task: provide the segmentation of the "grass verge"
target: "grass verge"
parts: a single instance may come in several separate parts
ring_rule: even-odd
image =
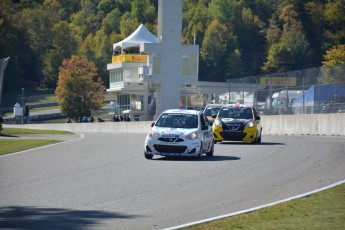
[[[59,109],[59,106],[46,106],[44,107],[39,107],[30,109],[30,112],[37,112],[50,110],[54,110]]]
[[[35,129],[17,128],[8,128],[4,127],[4,130],[1,132],[5,135],[18,134],[73,134],[72,132],[56,130],[43,130]]]
[[[52,144],[56,143],[63,142],[62,140],[40,139],[0,139],[0,155],[2,155],[17,152],[34,148]],[[5,128],[2,132],[3,135],[16,135],[25,134],[53,134],[51,135],[58,134],[73,134],[72,132],[55,130],[38,130],[34,129],[16,128]]]
[[[289,230],[302,229],[325,230],[323,229],[341,230],[345,230],[345,184],[341,184],[333,188],[302,198],[286,202],[249,213],[222,219],[208,223],[189,227],[183,229],[196,230],[201,230],[244,229],[248,230],[267,229],[285,229]]]
[[[0,151],[0,155],[3,155],[11,153],[17,152],[34,148],[52,144],[62,142],[62,140],[56,140],[36,139],[15,139],[17,140],[9,139],[0,139],[0,147],[1,145]]]

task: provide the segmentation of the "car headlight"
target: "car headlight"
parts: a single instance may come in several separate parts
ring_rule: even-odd
[[[222,124],[220,120],[221,119],[216,118],[218,119],[215,119],[215,121],[213,123],[214,126],[222,126]]]
[[[155,133],[157,132],[151,131],[150,131],[148,135],[150,137],[155,138],[157,134]]]
[[[185,137],[188,139],[193,139],[197,138],[197,133],[196,132],[192,132],[192,133],[186,135]]]
[[[246,127],[250,128],[254,127],[254,123],[255,122],[251,121],[247,123],[246,126]]]

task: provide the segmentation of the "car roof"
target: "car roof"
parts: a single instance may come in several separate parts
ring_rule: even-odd
[[[225,104],[208,104],[208,106],[207,104],[205,108],[210,107],[221,107]]]
[[[227,104],[222,107],[224,108],[254,108],[252,106],[244,104]]]
[[[194,110],[178,109],[169,109],[167,110],[166,110],[162,113],[178,113],[189,114],[193,114],[197,115],[201,113],[201,111]]]

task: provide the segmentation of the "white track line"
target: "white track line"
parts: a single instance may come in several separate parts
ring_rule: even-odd
[[[165,230],[171,230],[178,229],[191,226],[194,225],[205,223],[217,220],[224,218],[233,216],[241,214],[248,213],[254,211],[271,206],[288,201],[304,197],[323,191],[327,189],[332,188],[338,185],[345,183],[345,180],[343,180],[324,187],[305,193],[295,196],[278,201],[266,204],[248,209],[240,211],[222,215],[206,219],[193,222],[168,228],[162,229]]]

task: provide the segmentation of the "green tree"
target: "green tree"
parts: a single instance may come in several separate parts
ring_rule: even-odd
[[[328,50],[327,50],[325,55],[324,56],[324,60],[322,63],[324,67],[323,69],[322,67],[322,73],[321,82],[326,83],[333,83],[335,82],[343,84],[345,83],[345,77],[344,73],[345,65],[345,44],[341,44],[341,45],[334,46]]]
[[[20,33],[15,26],[12,16],[15,12],[15,8],[11,5],[11,0],[3,0],[0,4],[0,58],[4,58],[11,57],[7,65],[7,66],[3,83],[3,88],[4,92],[9,91],[14,88],[19,86],[20,82],[23,77],[23,69],[21,60],[25,58],[25,54],[28,49],[20,38]],[[22,53],[18,53],[18,47],[22,47]]]
[[[227,79],[229,79],[238,78],[243,76],[245,72],[244,70],[244,66],[242,60],[241,53],[239,49],[235,49],[229,56],[226,61],[226,71],[225,75]]]
[[[232,48],[233,40],[231,35],[224,41],[227,45],[227,51],[229,54],[229,60],[233,60],[235,56],[237,61],[241,61],[242,65],[239,66],[240,71],[235,71],[236,73],[243,73],[239,76],[236,74],[231,74],[235,72],[232,70],[229,73],[225,72],[231,69],[223,69],[225,75],[230,76],[237,75],[238,78],[244,75],[249,75],[261,73],[261,67],[265,59],[265,34],[264,29],[265,23],[253,12],[260,12],[263,17],[267,18],[267,10],[264,14],[257,9],[269,4],[267,0],[262,3],[245,1],[243,0],[215,0],[210,3],[209,10],[213,17],[226,26],[229,33],[234,35],[237,39],[238,47]],[[238,59],[240,56],[241,60]]]
[[[41,5],[35,8],[24,9],[20,14],[20,19],[21,23],[18,25],[19,29],[25,33],[25,41],[27,42],[35,56],[34,57],[35,62],[31,66],[32,71],[37,70],[38,75],[38,79],[33,79],[43,84],[45,80],[44,74],[42,72],[42,68],[44,65],[44,57],[50,50],[53,37],[51,30],[56,23],[58,22],[59,18],[56,11],[46,6],[41,6]]]
[[[218,20],[214,20],[207,28],[200,52],[201,57],[202,61],[200,65],[200,71],[203,76],[205,80],[222,81],[226,80],[225,79],[225,75],[223,69],[226,65],[226,60],[228,56],[228,50],[227,37],[231,36],[225,25],[220,24]],[[207,78],[205,79],[205,76],[207,72]]]
[[[106,16],[102,13],[103,14],[98,14],[96,1],[94,0],[81,0],[80,5],[81,3],[81,9],[76,13],[71,15],[71,22],[81,28],[83,38],[87,36],[87,35],[91,33],[95,34],[99,29],[104,16]]]
[[[182,43],[187,44],[194,44],[194,35],[195,37],[195,44],[201,44],[206,30],[211,20],[211,17],[208,10],[207,6],[204,1],[199,0],[197,2],[190,0],[189,1],[185,0],[183,3],[183,17],[182,21],[183,25],[183,30]]]
[[[242,11],[241,18],[237,20],[237,22],[234,30],[238,37],[239,48],[242,58],[243,66],[246,71],[244,72],[246,75],[250,75],[257,74],[261,71],[261,67],[265,59],[263,54],[265,51],[265,42],[264,23],[260,20],[258,16],[253,14],[253,11],[249,8],[243,8]]]
[[[242,0],[212,0],[210,4],[209,8],[211,15],[212,13],[213,18],[219,20],[220,23],[225,24],[226,24],[228,28],[233,28],[236,24],[237,19],[241,18],[242,8],[243,10],[244,5],[244,1]]]
[[[265,71],[287,71],[297,69],[301,69],[309,67],[309,61],[311,56],[311,52],[310,48],[309,43],[306,38],[301,24],[297,19],[297,13],[294,9],[294,5],[287,5],[282,9],[279,17],[283,23],[283,31],[280,38],[278,43],[272,44],[269,48],[267,59],[262,68]]]
[[[71,59],[65,59],[60,69],[58,82],[56,90],[56,97],[61,109],[62,113],[71,118],[79,118],[85,116],[87,117],[91,116],[91,110],[97,110],[101,108],[104,100],[104,92],[105,88],[100,78],[97,79],[97,70],[95,65],[86,58],[86,56],[82,56],[72,55]]]
[[[60,19],[66,21],[70,21],[70,16],[75,13],[79,11],[81,7],[80,0],[44,0],[43,5],[56,10],[60,16]]]
[[[244,4],[246,8],[250,8],[252,10],[253,14],[258,16],[262,22],[268,22],[277,7],[277,4],[282,1],[272,0],[253,0],[251,1],[244,1]]]
[[[334,0],[326,2],[324,16],[328,24],[326,29],[325,36],[327,39],[328,43],[328,47],[335,45],[341,44],[345,44],[345,16],[344,12],[345,8],[345,1],[343,0]]]
[[[324,15],[324,9],[325,7],[323,2],[315,1],[305,3],[304,8],[304,12],[305,16],[302,21],[304,30],[305,28],[307,38],[310,43],[310,46],[313,51],[313,54],[310,60],[313,66],[319,66],[322,59],[322,55],[324,54],[324,47],[325,49],[324,42],[325,42],[324,37],[324,32],[326,29],[326,21]]]
[[[286,32],[279,42],[272,45],[271,46],[268,53],[267,60],[264,64],[263,69],[265,71],[274,71],[283,72],[298,69],[302,69],[307,67],[308,61],[311,55],[311,50],[310,52],[309,44],[306,39],[303,33],[299,32],[294,32]]]
[[[120,25],[121,31],[121,35],[125,38],[127,37],[136,30],[139,25],[139,23],[137,19],[132,17],[131,16],[130,12],[127,12],[123,14],[121,18]]]
[[[104,79],[106,79],[108,75],[108,72],[106,68],[107,64],[111,63],[112,53],[112,44],[117,41],[113,41],[114,37],[117,38],[119,37],[112,33],[109,37],[102,28],[95,35],[89,34],[81,45],[78,51],[79,54],[84,55],[96,65],[98,70],[98,74]],[[122,40],[122,36],[121,38],[120,40]]]
[[[146,24],[154,22],[156,17],[156,10],[155,6],[151,3],[153,1],[149,0],[132,0],[131,3],[131,15],[132,17],[137,19],[141,24]]]
[[[274,44],[279,42],[280,37],[282,32],[279,26],[278,19],[275,17],[277,16],[273,14],[271,19],[269,19],[269,28],[267,28],[266,33],[266,39],[267,47],[269,47]]]
[[[100,0],[97,7],[98,11],[102,11],[106,13],[107,14],[113,9],[114,9],[116,5],[115,6],[115,1],[111,0]]]
[[[52,27],[52,33],[53,34],[51,48],[48,52],[46,52],[43,58],[43,65],[42,70],[44,77],[44,83],[50,86],[56,85],[56,80],[57,82],[59,68],[62,64],[62,60],[71,56],[71,55],[76,53],[78,47],[81,40],[82,39],[77,36],[77,32],[73,26],[70,27],[66,21],[61,21]]]
[[[107,65],[109,63],[111,63],[112,59],[112,44],[109,39],[109,35],[108,37],[102,29],[96,33],[96,34],[94,38],[94,48],[93,46],[95,56],[94,57],[95,63],[97,67],[99,75],[104,79],[108,76]]]
[[[94,45],[94,36],[91,32],[83,41],[78,50],[78,54],[84,55],[91,59],[93,59],[95,55],[93,47]]]
[[[107,35],[109,35],[114,32],[116,33],[120,33],[120,24],[121,12],[119,11],[120,10],[116,8],[109,13],[106,16],[103,20],[102,23],[102,27]]]

